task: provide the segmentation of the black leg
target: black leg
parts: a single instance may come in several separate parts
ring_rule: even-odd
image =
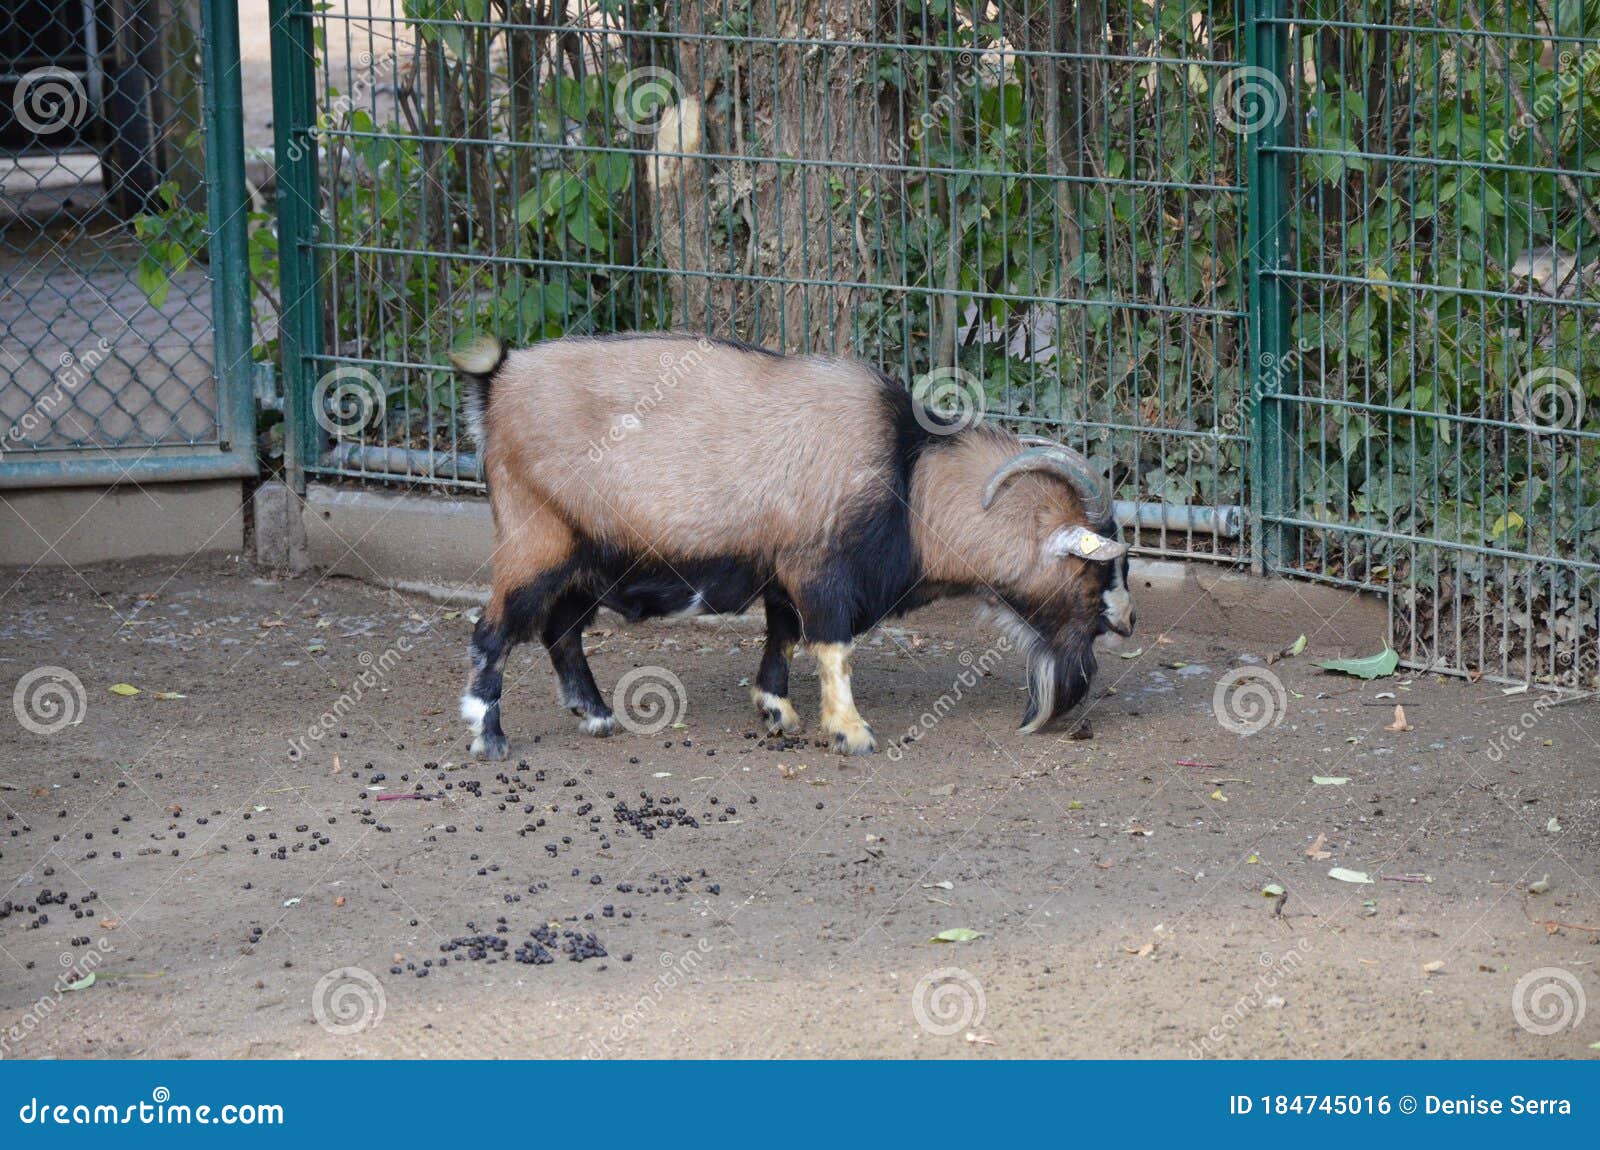
[[[583,592],[571,591],[561,597],[551,609],[541,634],[560,682],[562,703],[583,719],[580,729],[587,734],[603,737],[612,734],[615,728],[615,719],[596,683],[582,646],[582,633],[597,611],[598,605]]]
[[[789,661],[800,635],[800,620],[792,602],[784,595],[768,595],[766,599],[767,634],[764,651],[756,681],[752,689],[752,700],[765,719],[769,733],[792,733],[800,728],[799,719],[789,699]]]
[[[469,724],[473,737],[471,752],[476,757],[498,761],[508,757],[508,743],[500,724],[500,702],[502,690],[504,661],[512,645],[508,631],[502,620],[493,617],[486,612],[476,625],[470,647],[472,675],[468,689],[461,699],[461,715]]]
[[[474,630],[470,648],[472,674],[468,689],[461,699],[461,712],[474,736],[470,751],[477,757],[496,761],[508,758],[508,742],[500,723],[503,667],[513,646],[530,638],[547,614],[552,596],[568,579],[567,571],[551,571],[504,597],[493,596]]]

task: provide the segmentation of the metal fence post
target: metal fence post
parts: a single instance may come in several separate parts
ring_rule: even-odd
[[[250,376],[250,294],[247,249],[248,198],[244,179],[240,50],[237,0],[207,0],[202,30],[205,149],[214,328],[214,370],[218,384],[217,413],[221,451],[239,453],[253,465],[256,459],[254,401]]]
[[[1245,0],[1246,67],[1263,100],[1276,101],[1277,107],[1247,134],[1247,260],[1249,272],[1249,367],[1251,436],[1249,498],[1252,520],[1251,561],[1258,573],[1277,569],[1293,551],[1292,530],[1281,521],[1297,506],[1291,462],[1291,410],[1280,398],[1293,386],[1298,369],[1290,340],[1290,292],[1278,271],[1291,256],[1292,233],[1288,217],[1289,159],[1280,149],[1286,120],[1293,114],[1294,95],[1287,78],[1287,25],[1281,21],[1282,0]]]
[[[322,349],[323,325],[318,254],[315,247],[319,226],[315,86],[315,54],[311,0],[270,0],[271,41],[279,259],[282,310],[280,318],[280,347],[285,419],[284,449],[286,474],[295,490],[304,491],[306,462],[316,460],[321,438],[311,410],[313,382],[309,375]]]

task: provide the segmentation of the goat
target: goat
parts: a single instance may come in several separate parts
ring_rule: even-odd
[[[633,619],[683,612],[735,612],[762,600],[768,629],[752,699],[772,733],[793,733],[801,724],[789,697],[789,660],[801,640],[816,658],[821,689],[821,725],[836,752],[871,753],[877,740],[856,709],[850,686],[852,639],[883,620],[947,595],[977,594],[989,603],[1027,651],[1029,697],[1021,729],[1029,734],[1083,698],[1095,670],[1094,641],[1104,632],[1130,635],[1136,618],[1127,590],[1127,546],[1119,540],[1107,487],[1084,455],[1056,443],[1020,439],[993,426],[955,424],[917,404],[899,383],[862,360],[830,356],[790,357],[740,344],[675,334],[559,338],[512,351],[490,336],[467,337],[450,356],[466,383],[467,414],[484,462],[496,533],[491,596],[471,639],[472,677],[461,705],[477,757],[503,759],[509,750],[499,719],[504,665],[512,645],[538,635],[550,654],[563,699],[589,735],[611,735],[617,723],[587,664],[580,636],[602,605]]]

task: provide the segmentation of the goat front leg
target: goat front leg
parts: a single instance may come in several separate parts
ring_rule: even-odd
[[[821,692],[821,725],[830,737],[830,746],[833,751],[844,754],[869,754],[876,751],[877,744],[870,726],[862,719],[854,704],[850,679],[851,671],[850,656],[854,646],[851,642],[807,644],[817,661]]]
[[[801,728],[799,718],[789,698],[789,681],[790,661],[800,634],[800,621],[793,605],[787,598],[769,597],[766,602],[767,633],[764,651],[755,684],[751,688],[752,701],[763,717],[769,734],[793,734]]]

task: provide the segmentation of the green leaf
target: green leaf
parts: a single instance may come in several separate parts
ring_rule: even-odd
[[[608,193],[615,194],[626,190],[631,186],[633,174],[633,166],[629,155],[614,153],[606,153],[596,157],[594,163],[595,181]]]
[[[95,984],[96,980],[96,973],[91,971],[82,979],[64,986],[64,990],[71,992],[86,990]]]
[[[1307,637],[1302,633],[1288,650],[1287,654],[1291,657],[1300,655],[1305,649],[1307,645]]]
[[[1285,889],[1280,884],[1270,883],[1263,887],[1261,893],[1263,897],[1272,898],[1276,898],[1281,896],[1285,893]]]
[[[1525,525],[1523,517],[1515,511],[1509,511],[1497,517],[1490,531],[1490,538],[1498,538],[1509,530],[1519,529]]]
[[[1346,674],[1366,680],[1392,675],[1398,667],[1398,653],[1386,646],[1383,652],[1364,658],[1333,660],[1317,664],[1319,668],[1327,671]]]
[[[1348,777],[1324,776],[1313,775],[1312,782],[1317,785],[1339,786],[1346,784],[1350,781]]]
[[[980,932],[967,928],[952,928],[940,932],[928,941],[936,943],[961,943],[970,942],[982,936]]]
[[[568,233],[573,241],[595,251],[604,253],[608,242],[606,233],[585,213],[580,211],[567,220]]]
[[[135,696],[141,693],[140,689],[130,684],[124,683],[117,683],[110,686],[108,689],[111,693],[121,696],[128,697]]]

